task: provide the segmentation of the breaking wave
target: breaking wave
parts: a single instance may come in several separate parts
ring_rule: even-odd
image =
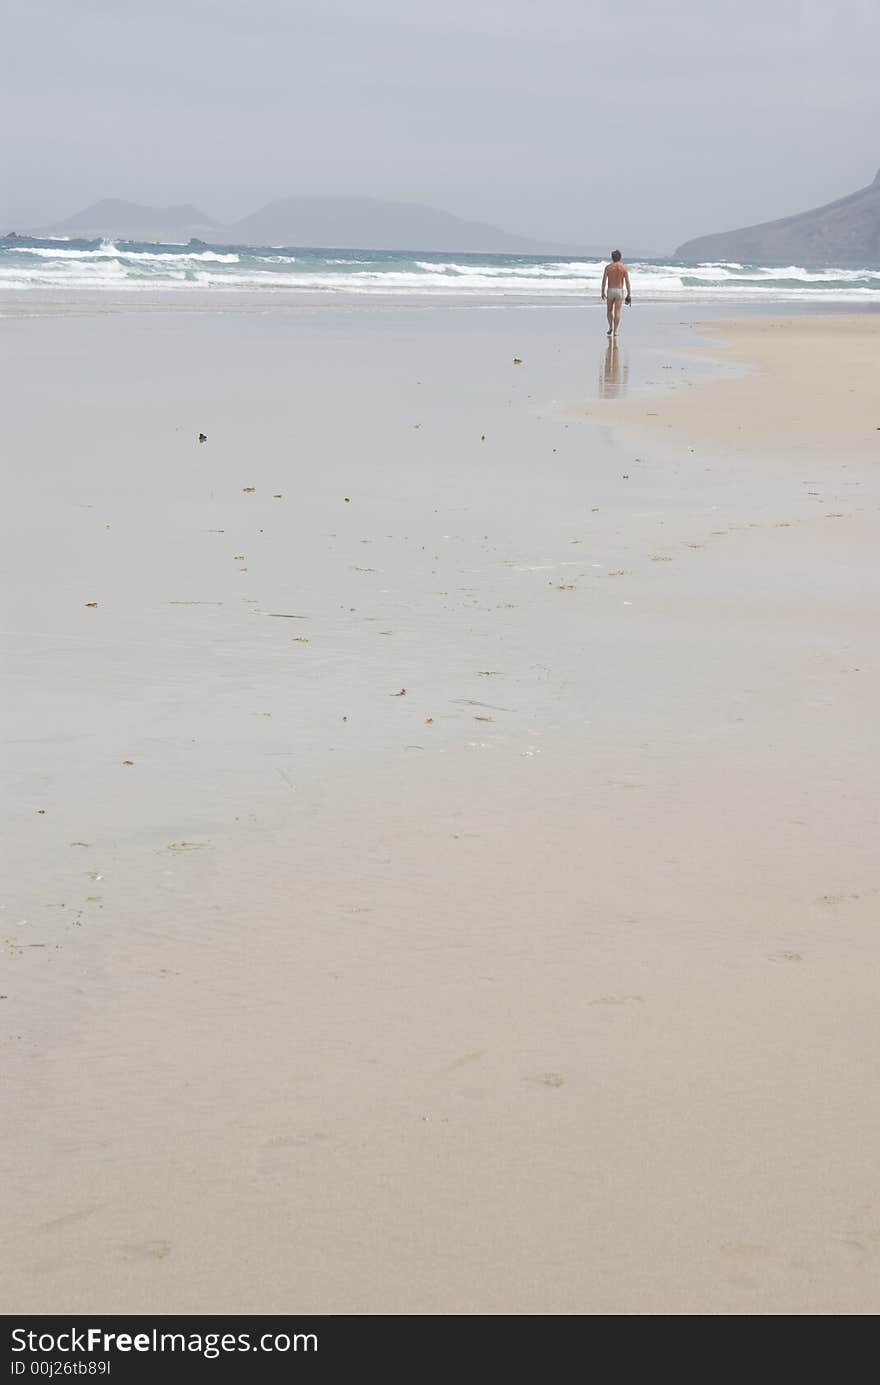
[[[260,291],[400,297],[559,300],[598,294],[603,262],[593,257],[572,257],[346,251],[285,247],[207,246],[201,242],[178,245],[115,240],[84,241],[12,236],[0,240],[0,292],[34,289],[143,290]],[[785,266],[772,267],[729,262],[685,263],[660,259],[629,262],[635,295],[642,300],[771,302],[776,301],[867,301],[880,292],[880,268]]]

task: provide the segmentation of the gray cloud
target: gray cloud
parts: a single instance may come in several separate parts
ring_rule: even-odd
[[[157,202],[195,201],[215,215],[235,217],[285,192],[354,193],[423,201],[522,232],[595,245],[613,239],[637,248],[667,248],[690,235],[778,215],[846,193],[870,180],[878,166],[876,53],[880,22],[874,0],[699,3],[695,0],[613,5],[585,0],[448,0],[441,6],[395,0],[152,0],[30,0],[4,16],[5,51],[0,68],[0,107],[7,135],[0,161],[0,217],[6,226],[55,218],[103,195]]]

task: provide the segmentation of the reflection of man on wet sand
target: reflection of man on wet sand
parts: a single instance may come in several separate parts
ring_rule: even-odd
[[[620,350],[616,337],[612,336],[608,341],[604,354],[604,360],[599,374],[598,389],[599,397],[605,399],[619,398],[626,394],[628,383],[628,366],[625,356]]]
[[[601,297],[607,304],[608,336],[616,335],[619,327],[622,303],[631,303],[631,288],[628,270],[622,262],[620,250],[613,250],[610,262],[604,268],[601,290]]]

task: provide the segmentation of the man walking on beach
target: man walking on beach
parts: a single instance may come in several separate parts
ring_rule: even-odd
[[[631,302],[631,288],[628,270],[622,262],[620,250],[613,250],[610,263],[605,266],[602,280],[601,293],[602,300],[607,303],[608,336],[616,335],[619,327],[622,303],[626,302],[628,306]]]

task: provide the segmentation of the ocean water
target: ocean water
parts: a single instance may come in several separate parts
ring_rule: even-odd
[[[422,252],[349,251],[276,247],[187,245],[140,242],[43,239],[11,236],[0,239],[0,291],[55,290],[175,290],[305,292],[317,295],[341,295],[555,301],[598,294],[603,262],[592,258]],[[629,261],[634,293],[640,300],[755,303],[789,301],[820,302],[880,302],[880,268],[837,268],[788,265],[773,267],[734,263],[687,264],[673,260]]]

